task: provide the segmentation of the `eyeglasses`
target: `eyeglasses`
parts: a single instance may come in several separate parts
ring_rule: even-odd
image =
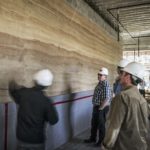
[[[122,75],[124,71],[122,70],[118,70],[118,74]]]
[[[103,76],[103,74],[98,74],[98,76]]]
[[[124,71],[120,70],[118,73],[121,75],[122,75]]]

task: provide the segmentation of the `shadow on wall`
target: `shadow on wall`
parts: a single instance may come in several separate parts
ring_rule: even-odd
[[[67,134],[68,132],[68,141],[72,139],[74,135],[73,131],[72,118],[73,114],[72,113],[73,101],[75,98],[76,94],[74,92],[73,94],[71,83],[71,75],[70,73],[66,73],[64,77],[64,79],[66,86],[66,91],[68,96],[68,100],[71,102],[68,102],[68,104],[66,108],[66,116],[65,129]]]

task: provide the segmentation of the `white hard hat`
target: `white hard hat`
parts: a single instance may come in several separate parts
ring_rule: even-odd
[[[106,75],[108,75],[108,69],[104,67],[102,67],[99,72],[99,74]]]
[[[145,67],[141,64],[136,62],[133,62],[129,63],[126,67],[125,66],[122,70],[133,75],[142,80],[143,80],[145,73]]]
[[[52,83],[53,79],[53,75],[50,70],[46,69],[42,69],[44,70],[41,70],[34,75],[33,80],[35,80],[38,85],[45,86],[50,86]]]
[[[119,62],[118,67],[124,68],[129,62],[128,60],[124,59],[123,59]]]

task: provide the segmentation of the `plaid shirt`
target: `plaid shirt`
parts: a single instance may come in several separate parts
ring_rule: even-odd
[[[111,89],[109,84],[107,80],[103,80],[105,81],[100,81],[95,88],[93,97],[92,101],[93,105],[99,105],[99,107],[102,101],[106,100],[110,101],[112,96],[111,93]]]

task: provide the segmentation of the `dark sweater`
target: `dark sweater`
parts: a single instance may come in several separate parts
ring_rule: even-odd
[[[45,127],[45,122],[49,122],[51,125],[55,124],[58,120],[57,112],[56,111],[52,104],[50,99],[44,95],[44,94],[40,87],[26,88],[24,87],[16,89],[14,87],[10,86],[9,90],[10,94],[18,105],[17,127],[17,136],[18,140],[28,143],[34,144],[43,143],[45,140],[45,131],[44,133]]]

